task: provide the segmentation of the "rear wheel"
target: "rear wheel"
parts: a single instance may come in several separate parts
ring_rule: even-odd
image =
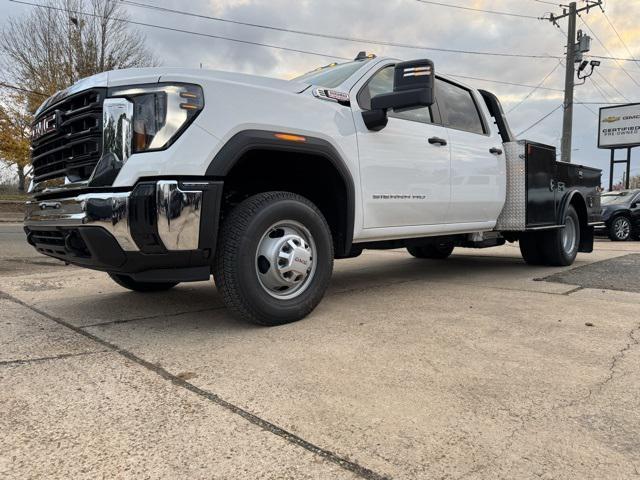
[[[542,238],[538,232],[526,232],[519,237],[519,245],[522,256],[526,263],[530,265],[540,265],[544,264],[544,259],[541,248],[542,246]]]
[[[169,290],[178,284],[178,282],[140,282],[135,280],[131,277],[123,274],[109,273],[109,276],[119,285],[130,290],[140,292],[153,292]]]
[[[613,219],[611,223],[611,227],[609,229],[609,238],[613,241],[628,241],[631,237],[631,223],[629,218],[623,215],[621,215]]]
[[[333,265],[333,246],[330,229],[320,211],[307,198],[288,192],[267,192],[250,197],[232,210],[222,226],[214,267],[214,279],[226,305],[233,313],[242,318],[261,325],[280,325],[302,319],[314,309],[322,298],[330,281]]]
[[[550,231],[544,232],[542,236],[541,249],[545,265],[552,266],[567,266],[573,264],[577,255],[580,243],[580,223],[578,214],[573,206],[569,206],[565,215],[564,224],[564,228]]]
[[[407,247],[408,252],[414,257],[424,259],[444,259],[449,257],[452,253],[454,249],[454,244],[451,242],[441,242],[422,246]]]

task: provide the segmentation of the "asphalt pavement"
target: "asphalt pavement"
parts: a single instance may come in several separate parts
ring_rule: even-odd
[[[607,279],[619,268],[634,272],[640,252],[640,243],[597,242],[594,254],[580,254],[574,267],[561,269],[525,266],[516,246],[457,251],[446,261],[416,260],[403,251],[367,252],[355,259],[337,261],[330,290],[318,309],[304,321],[276,328],[257,328],[229,317],[212,282],[185,283],[168,292],[148,295],[125,291],[101,273],[75,268],[38,255],[24,243],[20,225],[0,227],[0,478],[118,478],[323,479],[344,478],[623,479],[640,477],[640,294],[633,289],[613,290],[583,281],[598,275]]]

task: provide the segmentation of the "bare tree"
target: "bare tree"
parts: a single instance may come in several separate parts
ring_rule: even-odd
[[[31,123],[33,113],[45,97],[67,87],[82,78],[108,70],[158,65],[157,61],[146,47],[144,34],[130,28],[126,14],[120,4],[112,0],[48,0],[26,16],[9,19],[6,26],[0,33],[0,50],[2,54],[4,79],[22,89],[18,95],[3,91],[4,101],[0,102],[0,112],[4,118],[0,123],[0,137],[4,140],[14,138],[19,130],[23,136],[29,133],[19,129]],[[5,161],[17,165],[21,178],[20,186],[24,189],[24,157],[28,158],[28,142],[23,138],[12,141],[11,152],[0,152]],[[20,121],[12,121],[16,116],[20,116]],[[27,150],[21,151],[18,146]]]

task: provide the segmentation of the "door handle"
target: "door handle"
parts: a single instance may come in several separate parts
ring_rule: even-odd
[[[436,144],[438,144],[442,146],[446,146],[447,145],[447,141],[445,139],[437,137],[432,137],[428,139],[428,142],[433,145]]]
[[[489,152],[492,154],[497,155],[501,155],[503,152],[502,148],[494,147],[489,150]]]

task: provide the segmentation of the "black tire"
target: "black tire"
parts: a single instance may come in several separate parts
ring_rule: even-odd
[[[123,274],[109,273],[108,275],[119,285],[129,290],[140,292],[156,292],[169,290],[178,284],[178,282],[140,282],[135,280],[131,277]]]
[[[542,246],[542,240],[541,235],[537,232],[526,232],[519,237],[519,245],[522,256],[526,263],[530,265],[544,265],[544,257],[541,250]]]
[[[628,241],[631,237],[632,227],[630,219],[624,215],[620,215],[612,219],[610,228],[608,230],[609,238],[613,241]]]
[[[542,234],[541,251],[545,265],[554,266],[569,266],[574,262],[578,252],[580,241],[580,222],[579,217],[574,207],[570,205],[567,210],[564,220],[565,228],[547,231]],[[568,243],[566,235],[572,235],[574,239]],[[566,245],[570,242],[570,246]]]
[[[422,259],[446,259],[451,255],[454,249],[454,244],[451,242],[442,242],[421,246],[417,246],[407,247],[407,251],[414,257]]]
[[[237,316],[256,324],[268,326],[280,325],[300,320],[309,314],[320,302],[328,286],[332,274],[334,254],[331,232],[323,215],[314,204],[302,196],[288,192],[266,192],[250,197],[234,208],[223,222],[214,264],[214,280],[226,306]],[[314,270],[308,271],[298,291],[292,291],[293,298],[282,297],[288,293],[280,293],[267,287],[261,276],[268,272],[278,276],[278,266],[268,261],[264,264],[266,256],[259,256],[259,249],[264,242],[279,237],[270,235],[278,229],[279,222],[291,222],[303,229],[310,237],[309,245],[313,245],[311,260]]]

